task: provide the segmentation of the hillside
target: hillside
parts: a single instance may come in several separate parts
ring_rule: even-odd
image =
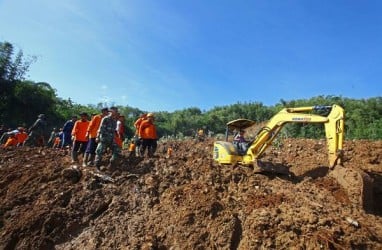
[[[288,167],[290,175],[255,174],[251,168],[236,166],[219,166],[211,160],[213,139],[205,142],[185,141],[172,142],[174,149],[173,157],[167,159],[162,151],[163,145],[158,150],[158,157],[151,159],[130,159],[125,155],[115,171],[106,170],[99,172],[90,167],[71,166],[69,155],[63,151],[25,147],[0,151],[0,249],[260,249],[382,249],[382,141],[345,141],[345,168],[364,171],[370,179],[370,186],[358,187],[363,184],[355,181],[353,186],[370,192],[364,204],[357,193],[338,184],[327,166],[325,141],[301,139],[287,139],[279,143],[278,148],[269,148],[263,160]]]

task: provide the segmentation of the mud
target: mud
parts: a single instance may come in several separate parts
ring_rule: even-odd
[[[0,150],[0,249],[262,249],[382,249],[382,141],[345,141],[345,153],[344,169],[354,180],[351,184],[348,177],[342,182],[337,179],[344,174],[334,172],[327,167],[325,140],[286,139],[278,142],[267,150],[262,160],[270,164],[286,166],[290,171],[288,175],[256,174],[250,167],[234,166],[219,166],[211,160],[213,139],[202,142],[189,141],[172,142],[174,150],[171,158],[165,158],[164,145],[158,149],[157,157],[152,159],[128,158],[126,151],[116,169],[99,171],[94,168],[71,165],[69,156],[66,152],[49,149],[23,148]],[[364,184],[362,177],[369,182]]]

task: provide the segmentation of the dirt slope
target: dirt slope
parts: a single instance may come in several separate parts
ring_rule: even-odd
[[[291,174],[286,176],[255,174],[247,167],[221,167],[211,161],[213,141],[199,142],[192,141],[174,142],[174,154],[168,160],[162,152],[162,148],[158,148],[158,157],[153,159],[128,159],[126,155],[116,170],[98,172],[94,168],[71,167],[69,156],[62,152],[49,149],[21,148],[0,151],[0,249],[260,249],[382,249],[382,141],[346,141],[345,146],[346,168],[363,170],[369,176],[373,186],[367,212],[357,199],[357,194],[344,189],[335,180],[327,167],[325,141],[287,139],[277,144],[277,148],[271,148],[265,153],[264,161],[289,167]]]

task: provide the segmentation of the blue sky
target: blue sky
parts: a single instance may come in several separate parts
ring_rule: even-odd
[[[230,105],[239,102],[261,102],[267,105],[274,105],[282,99],[286,100],[308,98],[319,95],[339,95],[352,98],[365,98],[382,96],[382,14],[382,1],[296,0],[231,1],[217,0],[64,0],[60,1],[44,0],[0,0],[0,40],[10,42],[27,55],[36,55],[39,59],[30,67],[29,80],[48,82],[56,90],[59,97],[66,99],[70,97],[74,102],[82,104],[96,104],[100,102],[134,107],[147,111],[172,111],[192,107],[208,110],[216,106]]]

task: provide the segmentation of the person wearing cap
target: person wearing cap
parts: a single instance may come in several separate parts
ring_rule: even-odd
[[[44,146],[45,142],[44,134],[47,126],[46,118],[44,114],[40,114],[37,119],[34,123],[29,129],[29,134],[27,139],[25,140],[24,145],[29,146]]]
[[[140,155],[144,157],[146,149],[147,147],[148,155],[149,157],[153,157],[157,147],[157,141],[158,137],[157,136],[156,127],[154,123],[154,114],[152,113],[148,113],[146,118],[147,119],[141,122],[139,129],[139,137],[142,141],[142,144],[140,150]]]
[[[115,141],[116,131],[118,116],[118,107],[110,107],[109,111],[109,115],[102,118],[100,126],[97,135],[96,140],[98,143],[96,150],[95,164],[98,170],[100,168],[102,159],[102,155],[103,155],[107,148],[110,148],[112,155],[109,166],[111,170],[114,168],[117,160],[121,152],[121,148],[117,145]]]
[[[75,123],[77,119],[77,116],[75,115],[73,115],[70,120],[66,121],[64,125],[63,126],[63,131],[62,129],[63,134],[62,143],[62,148],[64,148],[68,145],[70,149],[72,147],[72,143],[73,143],[71,138],[72,136],[71,134]]]
[[[103,108],[102,110],[101,108],[101,113],[99,114],[94,115],[91,120],[87,129],[86,137],[89,139],[88,142],[87,147],[85,151],[83,163],[82,165],[84,166],[93,165],[94,163],[97,145],[96,139],[97,135],[97,132],[100,126],[102,118],[108,115],[108,108]]]
[[[77,120],[74,125],[71,135],[72,135],[73,145],[71,155],[72,159],[72,163],[78,162],[78,153],[83,154],[85,153],[85,151],[88,139],[86,136],[88,125],[89,127],[88,114],[84,112],[80,114],[80,120]]]

